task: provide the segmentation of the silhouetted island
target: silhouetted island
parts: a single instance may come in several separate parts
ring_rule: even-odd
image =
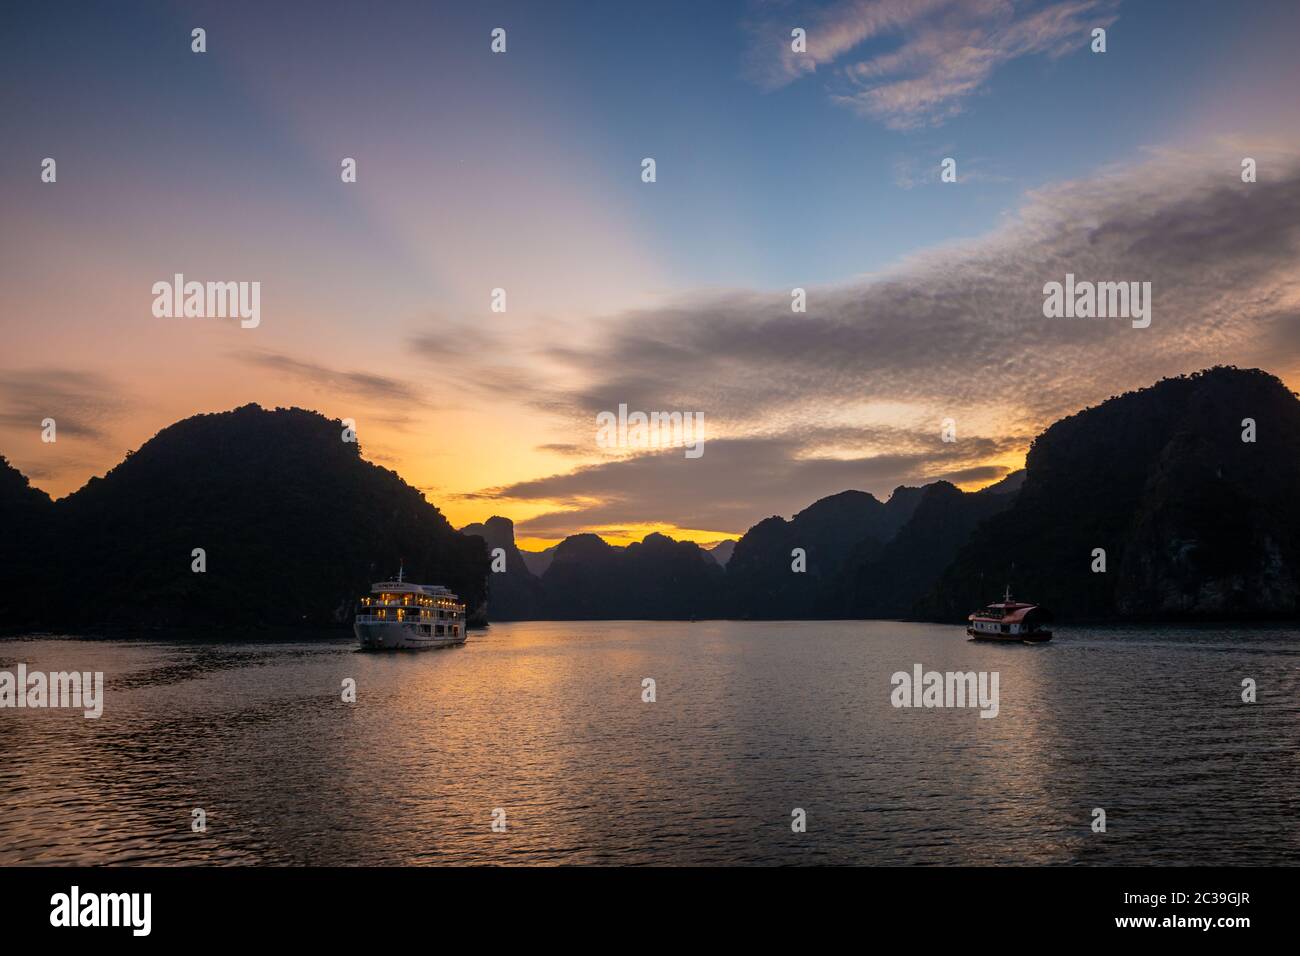
[[[246,406],[227,412],[194,416],[164,429],[104,476],[53,503],[4,461],[0,466],[0,522],[24,532],[5,536],[0,551],[0,618],[6,625],[45,628],[140,623],[162,626],[227,625],[328,625],[349,622],[357,599],[376,581],[393,574],[402,560],[410,579],[444,583],[474,608],[483,607],[488,560],[481,540],[457,534],[438,509],[392,471],[363,460],[358,443],[342,441],[343,425],[312,411]],[[206,571],[194,573],[192,552],[203,548]]]

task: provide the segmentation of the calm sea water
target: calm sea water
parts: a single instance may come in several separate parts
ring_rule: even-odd
[[[99,721],[60,711],[0,710],[0,864],[557,864],[1271,864],[1300,862],[1300,631],[1281,629],[1062,629],[1048,646],[969,644],[960,627],[884,622],[750,623],[547,622],[496,625],[461,648],[389,655],[356,653],[348,639],[278,643],[103,641],[43,637],[0,641],[0,669],[105,671],[106,709]],[[1000,673],[1000,714],[983,720],[974,709],[894,709],[889,675],[918,663],[935,670],[986,670]],[[1241,680],[1258,681],[1258,703],[1241,703]],[[1091,833],[1092,808],[1107,810],[1107,833]],[[191,832],[192,808],[207,811],[207,833]],[[807,833],[791,832],[792,809],[806,810]],[[357,703],[341,701],[343,679],[356,679]],[[641,701],[645,677],[656,680],[657,702]],[[491,831],[495,808],[505,810],[506,833]]]

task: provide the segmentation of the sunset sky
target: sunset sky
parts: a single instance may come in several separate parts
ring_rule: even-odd
[[[356,421],[365,458],[394,469],[460,526],[498,513],[514,519],[522,546],[540,547],[584,529],[621,543],[654,530],[711,542],[849,487],[877,493],[942,477],[975,489],[1021,466],[1031,438],[1055,419],[1129,389],[1217,363],[1264,367],[1300,389],[1300,5],[1119,0],[839,0],[827,3],[223,3],[7,4],[0,11],[0,453],[54,497],[70,493],[179,418],[249,404],[305,407]],[[1069,273],[1099,281],[1152,281],[1153,324],[1044,318],[1042,286]],[[598,447],[594,416],[625,403],[631,410],[703,412],[704,455]],[[153,316],[151,286],[177,273],[196,280],[261,282],[261,322]],[[791,28],[807,29],[808,53],[790,52]],[[807,314],[791,313],[791,288],[807,289]],[[358,182],[340,182],[342,158],[357,159]],[[1258,161],[1258,182],[1241,182],[1242,157]],[[956,159],[958,182],[939,182],[943,158]],[[192,28],[207,30],[207,53],[191,53]],[[57,443],[39,440],[44,417],[58,421]],[[1107,29],[1107,52],[1090,51],[1092,28]],[[506,53],[490,52],[492,28],[507,30]],[[41,182],[43,158],[57,160],[57,183]],[[642,158],[656,159],[657,182],[641,182]],[[489,308],[496,287],[508,292],[504,315]],[[958,441],[941,442],[942,419],[955,420]]]

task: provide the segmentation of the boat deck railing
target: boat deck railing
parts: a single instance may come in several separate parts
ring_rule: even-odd
[[[387,615],[383,616],[372,614],[357,614],[354,620],[358,623],[399,623],[422,624],[443,624],[450,625],[462,622],[462,616],[440,618],[434,617],[428,617],[422,618],[415,614],[405,616],[401,618]]]
[[[383,600],[366,598],[361,600],[367,602],[364,606],[401,608],[440,607],[446,609],[464,607],[456,602],[438,601],[436,600],[423,603],[417,600]]]

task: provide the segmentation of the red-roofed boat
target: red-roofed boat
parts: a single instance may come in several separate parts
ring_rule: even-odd
[[[969,614],[967,632],[969,640],[1008,642],[1039,643],[1051,640],[1053,632],[1042,626],[1052,618],[1045,609],[1037,605],[1013,601],[1008,586],[1003,602],[991,604],[982,610]]]

